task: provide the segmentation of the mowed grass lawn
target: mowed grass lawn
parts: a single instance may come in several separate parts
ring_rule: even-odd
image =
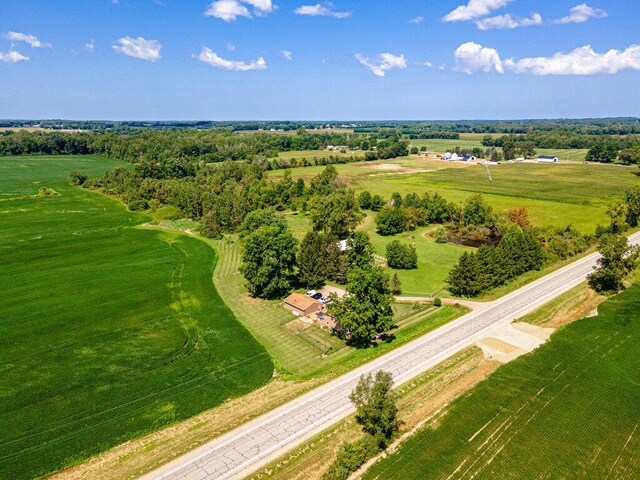
[[[248,392],[270,380],[273,366],[266,350],[248,333],[222,301],[212,282],[216,252],[202,241],[173,233],[135,227],[148,218],[128,211],[121,204],[98,194],[67,185],[67,173],[74,168],[95,176],[118,165],[114,162],[92,158],[58,157],[29,158],[0,158],[0,292],[0,479],[23,479],[39,477],[81,461],[111,446],[215,406],[225,400]],[[15,200],[10,198],[35,194],[40,186],[55,189],[61,196]]]
[[[368,479],[418,478],[423,479],[485,479],[508,478],[528,479],[557,478],[596,478],[635,479],[640,478],[640,351],[640,284],[636,284],[625,292],[605,302],[599,309],[599,316],[580,320],[558,331],[549,342],[534,352],[500,368],[489,378],[452,404],[445,413],[404,443],[397,451],[373,466],[364,477]]]
[[[382,236],[376,232],[375,213],[369,212],[367,217],[362,223],[359,229],[368,233],[376,255],[386,256],[386,245],[396,239],[405,244],[415,246],[418,257],[418,268],[410,270],[385,269],[390,278],[397,272],[402,288],[402,296],[414,296],[425,297],[435,294],[445,294],[446,278],[450,269],[456,264],[460,256],[466,251],[472,251],[472,248],[451,244],[439,244],[435,242],[430,234],[437,226],[425,227],[393,236]],[[306,215],[297,213],[286,216],[287,223],[294,234],[300,241],[311,228],[310,218]]]
[[[449,305],[438,308],[422,307],[413,311],[411,305],[394,304],[396,328],[392,329],[389,342],[381,342],[370,348],[362,349],[346,346],[343,340],[329,335],[326,337],[328,352],[325,356],[325,335],[317,326],[297,334],[284,326],[295,319],[294,315],[282,306],[282,301],[268,301],[252,298],[248,295],[244,279],[238,270],[241,262],[241,248],[235,236],[228,236],[221,240],[214,241],[221,257],[215,271],[215,283],[223,299],[246,328],[266,347],[280,371],[292,380],[301,380],[321,376],[334,377],[445,324],[466,312],[464,307]]]
[[[382,236],[377,233],[375,221],[373,220],[362,227],[369,235],[376,254],[386,257],[386,247],[390,242],[397,240],[406,245],[415,246],[418,259],[418,269],[405,270],[386,268],[388,274],[391,278],[394,273],[398,275],[402,289],[402,296],[422,296],[441,295],[445,293],[446,279],[451,268],[457,263],[460,256],[466,251],[473,251],[471,248],[449,243],[445,244],[437,244],[429,234],[435,227],[419,228],[413,231],[403,233],[393,236]]]

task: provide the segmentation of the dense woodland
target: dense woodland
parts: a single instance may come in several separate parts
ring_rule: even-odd
[[[223,128],[189,128],[156,124],[158,128],[140,127],[96,128],[78,132],[46,131],[0,131],[0,155],[18,155],[95,154],[130,162],[190,161],[210,163],[231,160],[244,160],[260,164],[269,169],[288,168],[315,165],[323,165],[392,158],[407,155],[410,138],[429,138],[458,139],[461,123],[415,123],[395,125],[375,124],[350,130],[309,130],[299,123],[288,123],[287,127],[298,126],[297,130],[287,134],[270,131],[248,131],[230,126]],[[486,148],[454,149],[456,153],[469,154],[494,160],[509,160],[520,157],[531,158],[536,155],[536,148],[555,149],[589,149],[585,159],[590,161],[609,162],[616,160],[629,164],[640,163],[640,135],[636,134],[638,121],[631,120],[618,123],[599,121],[592,123],[534,122],[521,124],[530,127],[525,129],[507,128],[508,123],[481,123],[472,125],[496,125],[493,129],[487,128],[481,144]],[[280,152],[322,150],[329,145],[347,146],[353,153],[340,152],[320,158],[280,159],[276,158]],[[418,148],[414,147],[411,153],[418,153]],[[248,124],[252,129],[257,124]]]
[[[185,128],[209,130],[244,131],[274,130],[283,131],[295,131],[301,128],[312,129],[335,128],[352,128],[358,133],[376,133],[383,130],[399,130],[412,138],[456,138],[455,133],[523,134],[535,131],[550,132],[565,132],[592,135],[621,135],[640,134],[640,118],[604,118],[602,119],[560,119],[538,120],[511,120],[493,121],[489,120],[457,121],[337,121],[330,120],[322,121],[124,121],[80,121],[56,119],[40,120],[0,120],[0,127],[20,128],[39,127],[50,129],[76,129],[98,131],[127,131],[147,129],[181,129]],[[446,136],[428,136],[441,134]]]

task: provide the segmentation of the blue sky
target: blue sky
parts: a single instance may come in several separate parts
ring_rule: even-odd
[[[0,0],[0,118],[137,119],[161,120],[194,119],[222,120],[267,119],[495,119],[625,116],[640,116],[640,10],[631,1],[583,0],[335,0],[331,3],[283,0]]]

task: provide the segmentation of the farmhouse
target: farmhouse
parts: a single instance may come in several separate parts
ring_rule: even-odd
[[[285,299],[284,306],[298,316],[307,316],[317,312],[322,306],[322,303],[310,297],[298,293],[294,293]]]
[[[557,163],[559,160],[557,156],[540,156],[537,158],[537,162],[542,163]]]

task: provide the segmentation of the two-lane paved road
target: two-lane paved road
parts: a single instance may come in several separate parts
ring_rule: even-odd
[[[478,340],[485,334],[488,328],[501,324],[507,324],[539,307],[585,280],[595,264],[599,254],[592,254],[542,278],[493,302],[483,309],[468,314],[357,369],[290,402],[220,437],[151,473],[144,478],[156,480],[189,480],[238,478],[248,474],[352,413],[353,409],[348,397],[362,374],[384,370],[392,373],[397,385],[416,376]],[[633,243],[640,244],[640,232],[630,237]]]

